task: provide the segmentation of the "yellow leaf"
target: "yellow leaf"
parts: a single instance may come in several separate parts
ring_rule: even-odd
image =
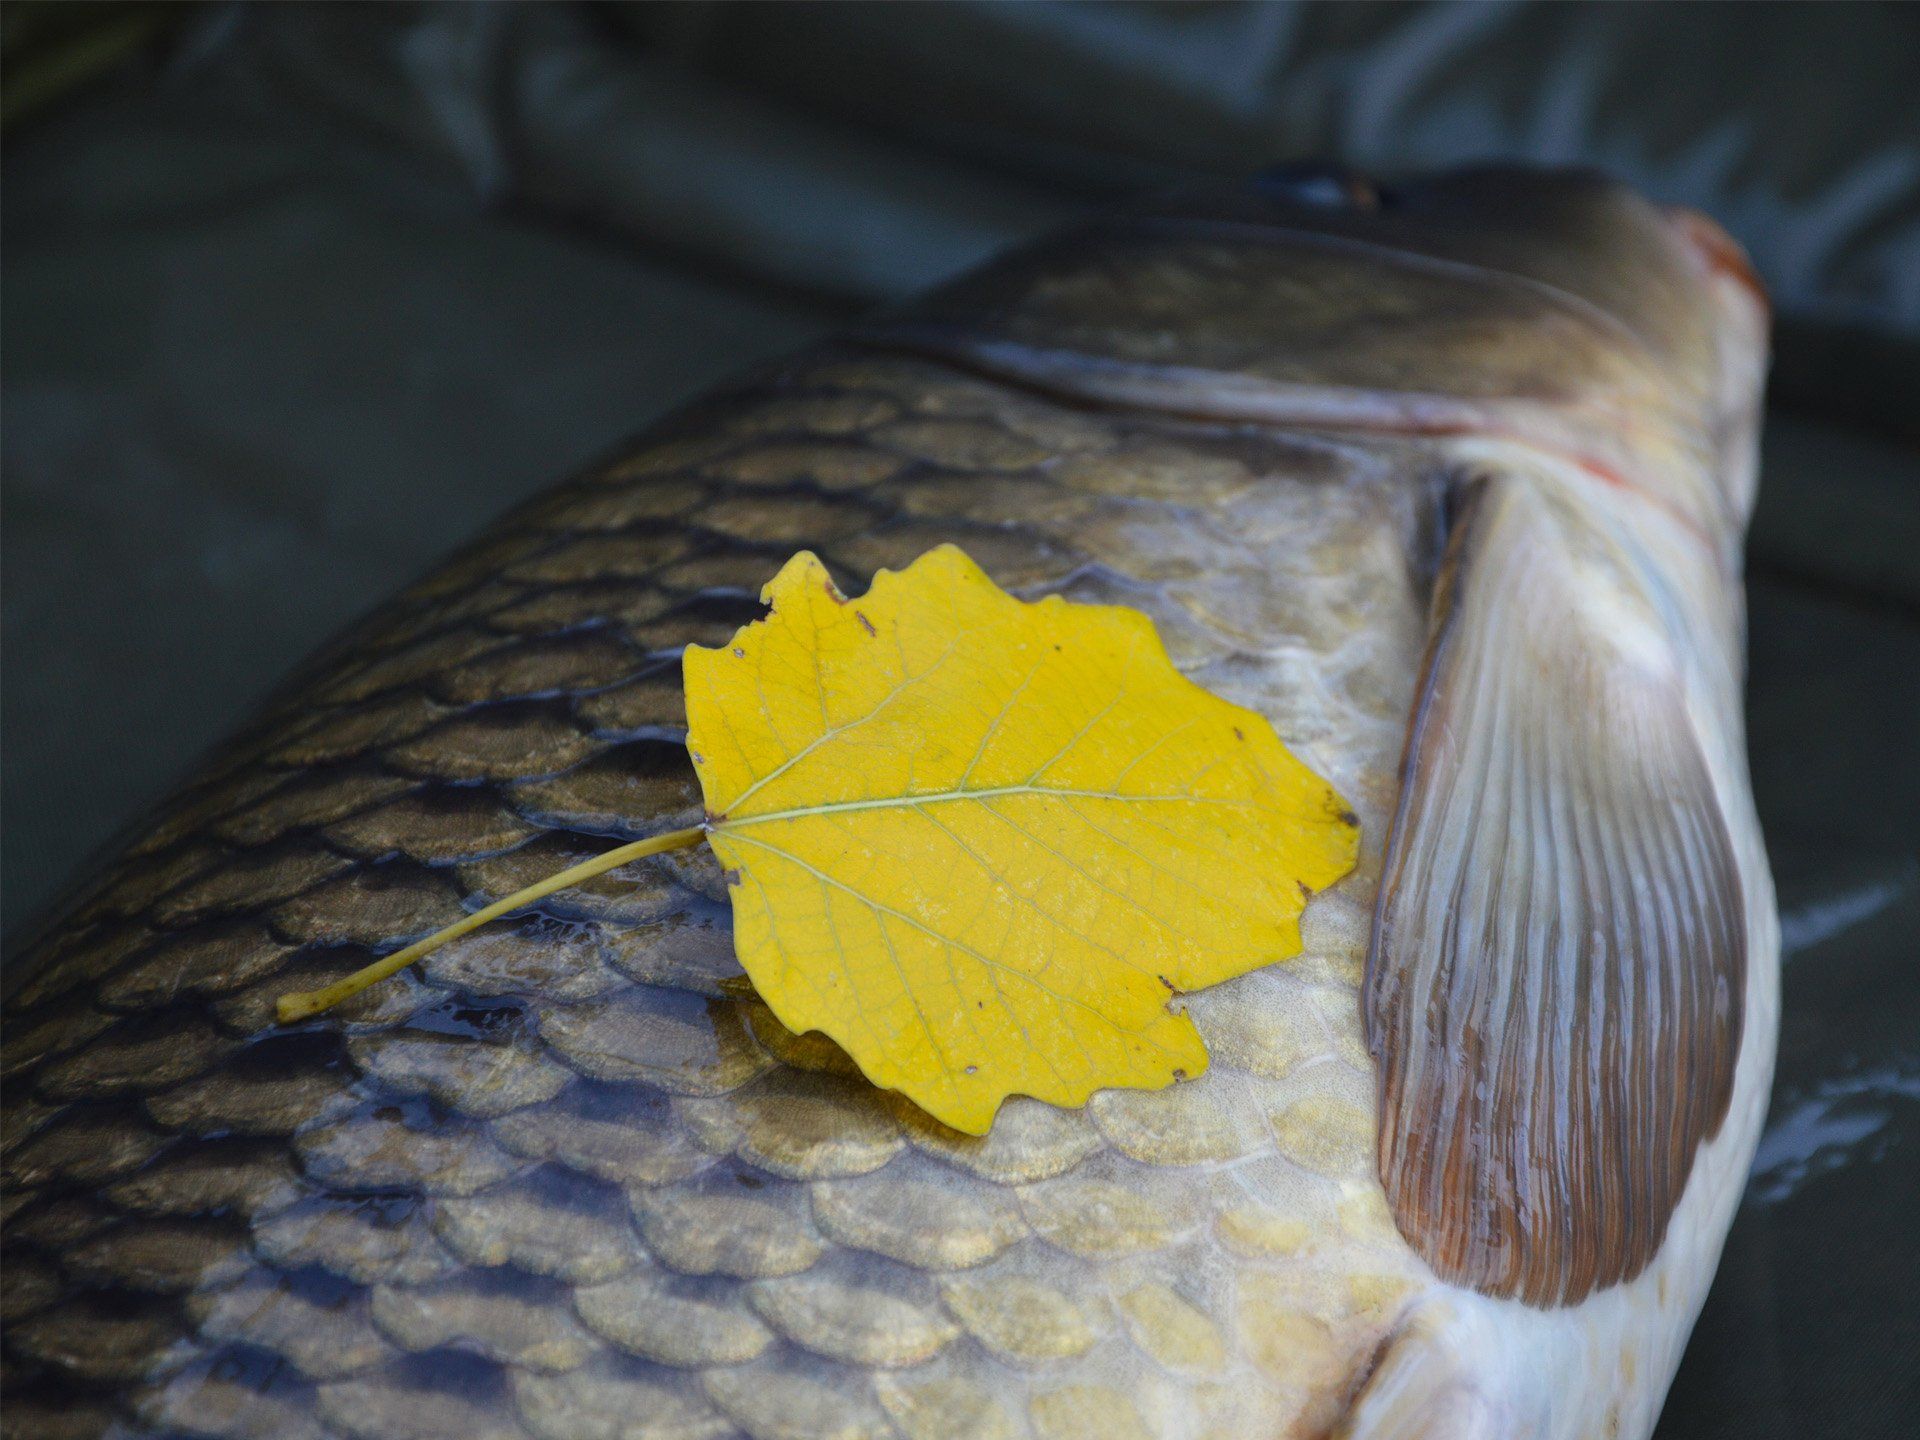
[[[1010,1093],[1076,1106],[1100,1087],[1156,1088],[1203,1070],[1207,1055],[1194,1024],[1170,999],[1299,952],[1298,917],[1307,896],[1348,872],[1357,852],[1357,825],[1342,798],[1287,751],[1266,721],[1203,691],[1174,670],[1148,618],[1130,609],[1009,598],[959,549],[943,545],[898,574],[881,570],[863,599],[845,600],[813,554],[797,554],[763,592],[772,612],[721,649],[688,648],[685,665],[690,745],[709,809],[708,841],[731,875],[737,954],[760,995],[789,1030],[830,1035],[877,1085],[900,1091],[950,1127],[980,1134]]]

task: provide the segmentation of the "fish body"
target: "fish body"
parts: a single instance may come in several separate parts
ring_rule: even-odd
[[[313,659],[11,966],[5,1012],[5,1374],[8,1434],[411,1437],[1646,1436],[1730,1224],[1763,1111],[1777,1015],[1776,921],[1740,737],[1740,535],[1751,500],[1765,308],[1719,232],[1586,176],[1498,170],[1381,191],[1327,171],[1173,196],[1015,257],[689,407],[605,464],[523,508]],[[1356,808],[1364,841],[1356,872],[1307,905],[1301,956],[1185,999],[1213,1055],[1207,1074],[1160,1092],[1104,1091],[1079,1111],[1014,1098],[985,1138],[958,1135],[867,1082],[829,1039],[786,1033],[743,984],[730,945],[727,880],[704,850],[641,861],[465,937],[317,1022],[276,1027],[272,1007],[613,843],[699,821],[678,673],[685,644],[723,644],[792,551],[816,550],[850,594],[943,541],[960,544],[1006,589],[1143,609],[1186,674],[1259,713]]]

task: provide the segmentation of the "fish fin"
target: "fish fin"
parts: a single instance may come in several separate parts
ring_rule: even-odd
[[[1446,1317],[1424,1306],[1403,1317],[1370,1354],[1363,1375],[1358,1378],[1352,1400],[1328,1432],[1325,1440],[1497,1440],[1516,1431],[1502,1422],[1499,1406],[1479,1389],[1478,1368],[1463,1354],[1447,1326]]]
[[[1376,909],[1363,998],[1368,1041],[1378,1069],[1378,1170],[1402,1233],[1439,1276],[1460,1285],[1542,1306],[1565,1305],[1640,1273],[1660,1246],[1700,1145],[1717,1132],[1730,1098],[1742,1024],[1746,939],[1741,883],[1725,820],[1689,713],[1672,644],[1573,517],[1535,487],[1504,477],[1466,486],[1436,590],[1434,623],[1401,771],[1401,791]]]

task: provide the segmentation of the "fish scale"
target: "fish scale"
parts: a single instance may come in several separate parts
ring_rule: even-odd
[[[1354,879],[1308,908],[1300,960],[1192,998],[1216,1061],[1208,1077],[1161,1093],[1105,1092],[1080,1114],[1015,1099],[985,1141],[957,1135],[862,1082],[830,1041],[788,1035],[739,987],[717,873],[705,858],[649,861],[442,950],[414,977],[341,1008],[343,1046],[261,1072],[272,998],[337,976],[614,837],[697,819],[698,784],[676,740],[684,728],[673,650],[725,641],[784,552],[812,545],[850,588],[951,538],[1017,593],[1128,603],[1152,614],[1184,671],[1265,715],[1382,830],[1399,726],[1353,723],[1343,690],[1407,698],[1423,620],[1398,544],[1416,493],[1304,508],[1286,487],[1297,454],[1326,469],[1349,447],[1087,415],[920,361],[845,354],[798,365],[679,421],[681,430],[587,476],[387,608],[248,740],[226,775],[168,803],[140,857],[99,882],[9,1022],[16,1094],[54,1105],[8,1142],[7,1178],[35,1214],[85,1185],[113,1186],[99,1230],[66,1245],[8,1241],[8,1263],[92,1286],[122,1314],[114,1402],[126,1422],[242,1436],[297,1423],[323,1434],[609,1434],[640,1413],[650,1435],[1237,1434],[1290,1422],[1314,1390],[1323,1410],[1381,1334],[1416,1267],[1371,1186],[1372,1104],[1355,1003],[1376,845]],[[89,1379],[72,1365],[72,1308],[44,1278],[29,1286],[8,1337],[10,1420],[23,1429]],[[224,1245],[142,1209],[129,1183],[165,1202],[175,1183],[233,1221]],[[419,1357],[457,1349],[512,1401],[475,1426],[472,1384],[451,1395]],[[482,1003],[513,1017],[498,1033],[461,1022]],[[1275,568],[1274,532],[1313,563]],[[1381,585],[1400,613],[1383,634]],[[1202,548],[1211,568],[1165,560]]]

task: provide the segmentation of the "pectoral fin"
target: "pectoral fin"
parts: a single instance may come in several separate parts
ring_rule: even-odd
[[[1670,650],[1613,613],[1566,523],[1532,487],[1504,478],[1472,486],[1453,527],[1377,910],[1365,990],[1366,1030],[1379,1073],[1379,1171],[1402,1233],[1444,1279],[1542,1306],[1566,1304],[1640,1273],[1660,1246],[1700,1145],[1717,1131],[1728,1105],[1741,1032],[1746,940],[1739,871]]]

